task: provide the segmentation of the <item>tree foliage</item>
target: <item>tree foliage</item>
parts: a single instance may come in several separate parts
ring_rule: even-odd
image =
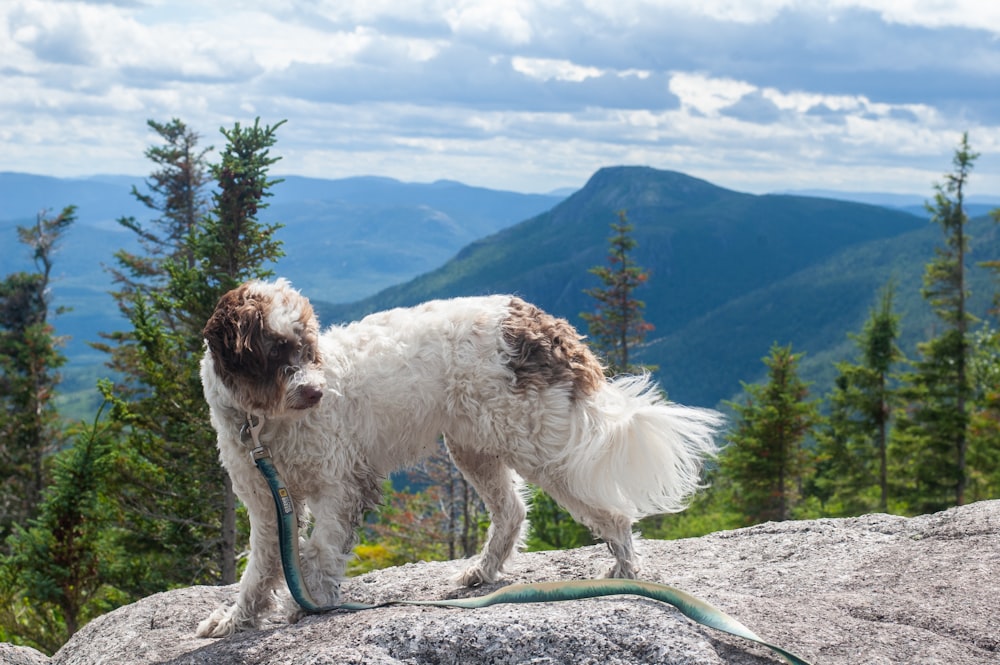
[[[417,466],[395,476],[383,485],[384,502],[379,512],[369,515],[362,532],[362,542],[356,549],[357,559],[349,564],[349,574],[356,574],[370,570],[422,560],[448,560],[476,555],[485,537],[489,522],[485,506],[472,487],[452,462],[442,440],[436,453]]]
[[[23,523],[34,514],[47,480],[44,465],[46,456],[59,446],[61,435],[53,400],[55,388],[59,381],[58,369],[67,360],[60,350],[61,340],[56,337],[51,322],[51,277],[54,255],[63,236],[76,219],[75,206],[68,206],[55,216],[39,213],[33,226],[18,226],[19,240],[30,248],[36,271],[10,274],[0,284],[0,486],[0,544],[4,541],[14,524]]]
[[[937,184],[934,204],[927,206],[933,221],[941,227],[944,241],[926,267],[922,293],[944,327],[936,337],[919,345],[913,372],[908,374],[906,391],[910,407],[901,421],[898,451],[903,461],[903,489],[910,497],[911,506],[920,511],[937,510],[966,502],[969,413],[971,387],[968,366],[971,350],[969,327],[973,319],[967,310],[968,291],[965,266],[969,245],[966,229],[968,221],[964,203],[970,173],[977,156],[972,150],[965,133],[953,157],[954,172],[946,174],[944,184]]]
[[[804,444],[819,421],[817,402],[808,400],[808,386],[798,377],[798,364],[803,354],[792,353],[791,345],[783,347],[773,344],[769,356],[762,360],[768,368],[768,382],[762,385],[744,384],[745,399],[743,403],[730,403],[737,413],[738,420],[729,445],[720,456],[720,468],[732,484],[732,504],[748,524],[772,520],[787,520],[793,518],[793,511],[802,496],[802,485],[810,467],[810,455]]]
[[[212,148],[198,148],[200,136],[179,119],[175,118],[165,124],[150,120],[146,124],[163,140],[163,144],[148,147],[144,155],[158,167],[145,182],[147,192],[141,192],[133,185],[131,192],[133,197],[158,216],[144,222],[132,217],[119,218],[118,223],[135,234],[142,252],[137,254],[120,248],[114,255],[119,266],[108,269],[121,290],[112,294],[120,305],[128,305],[128,294],[135,291],[149,292],[163,285],[166,278],[164,263],[170,259],[191,264],[194,258],[187,247],[187,238],[198,227],[208,210],[208,197],[205,191],[209,184],[207,154]]]
[[[600,278],[603,286],[585,290],[595,301],[595,311],[581,313],[581,318],[588,323],[588,329],[593,348],[603,356],[608,366],[608,372],[612,374],[652,371],[654,367],[643,367],[632,362],[634,352],[654,327],[643,319],[644,302],[635,298],[635,290],[648,281],[649,273],[635,263],[632,253],[637,244],[631,234],[633,227],[628,221],[626,211],[618,211],[618,219],[610,225],[614,233],[609,239],[608,265],[591,267],[590,272]]]
[[[165,123],[149,120],[147,124],[164,143],[148,147],[144,154],[158,167],[145,182],[147,191],[141,192],[133,185],[131,194],[156,216],[149,220],[138,220],[134,217],[121,217],[117,223],[135,235],[141,252],[120,249],[114,253],[115,265],[106,267],[116,287],[111,293],[124,317],[130,321],[140,316],[133,311],[136,301],[144,302],[163,289],[168,279],[166,264],[170,261],[191,265],[194,260],[188,240],[203,221],[208,211],[209,201],[206,189],[209,184],[209,168],[206,155],[212,148],[198,148],[199,135],[177,118]],[[93,345],[111,355],[110,366],[126,376],[135,376],[142,361],[135,355],[135,339],[130,330],[101,334],[109,342]],[[172,311],[161,311],[160,315],[165,326],[172,331],[178,332],[178,323]]]
[[[899,335],[899,317],[893,310],[894,285],[886,286],[859,335],[850,335],[857,345],[858,357],[857,362],[843,361],[836,364],[838,373],[833,390],[827,399],[830,413],[819,439],[819,461],[815,483],[824,503],[833,504],[835,514],[856,515],[875,509],[887,512],[889,499],[889,471],[888,448],[892,410],[898,402],[893,381],[894,367],[905,359],[897,343]]]
[[[51,483],[46,489],[37,515],[24,526],[18,525],[9,540],[10,554],[4,558],[0,580],[4,602],[0,612],[14,639],[51,653],[88,620],[123,603],[126,598],[115,586],[124,556],[116,527],[117,505],[111,478],[115,461],[115,446],[99,411],[91,426],[78,428],[73,446],[55,455]]]

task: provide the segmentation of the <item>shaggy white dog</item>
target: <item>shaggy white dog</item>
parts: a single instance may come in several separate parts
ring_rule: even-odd
[[[315,520],[311,535],[301,546],[304,583],[320,605],[340,603],[340,587],[363,513],[379,504],[381,481],[392,471],[413,464],[433,451],[442,433],[455,464],[477,490],[493,520],[483,550],[457,580],[470,587],[494,581],[520,541],[527,511],[520,490],[521,477],[539,486],[608,545],[616,560],[608,575],[634,578],[638,569],[631,528],[644,515],[680,510],[698,486],[703,459],[717,452],[712,438],[722,421],[717,412],[680,406],[663,400],[647,376],[606,379],[601,364],[570,325],[513,296],[458,298],[374,314],[347,326],[331,328],[321,334],[310,303],[286,281],[247,283],[223,296],[203,332],[208,346],[200,371],[223,463],[249,513],[251,552],[235,606],[219,608],[198,626],[198,635],[218,637],[255,626],[282,582],[275,509],[269,489],[252,461],[242,427],[249,414],[265,420],[259,439],[268,447],[301,516],[308,507]]]

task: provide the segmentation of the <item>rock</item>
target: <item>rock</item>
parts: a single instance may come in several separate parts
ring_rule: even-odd
[[[765,638],[817,664],[859,663],[956,664],[1000,663],[1000,501],[989,501],[911,519],[885,515],[768,524],[681,541],[642,541],[644,579],[676,586],[711,602]],[[623,596],[551,604],[503,605],[474,610],[398,606],[361,612],[310,616],[291,626],[274,619],[259,630],[219,640],[196,639],[194,628],[219,602],[233,600],[236,586],[189,588],[155,595],[91,621],[52,658],[50,665],[114,663],[370,664],[505,663],[644,664],[697,665],[782,663],[764,647],[693,624],[672,608],[647,599]],[[375,603],[395,598],[436,598],[481,594],[500,585],[478,590],[456,589],[448,582],[459,562],[432,562],[401,566],[348,580],[344,600]],[[602,546],[567,551],[519,554],[510,565],[503,583],[588,578],[607,567],[609,555]]]
[[[5,665],[46,665],[49,661],[48,657],[36,650],[28,647],[18,646],[6,643],[0,643],[0,664]]]

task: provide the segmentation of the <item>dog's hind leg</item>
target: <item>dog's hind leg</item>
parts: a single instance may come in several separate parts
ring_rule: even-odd
[[[633,519],[621,513],[595,507],[575,497],[570,490],[552,484],[541,486],[555,501],[568,511],[578,521],[589,529],[597,538],[604,540],[615,559],[615,563],[606,573],[606,577],[617,578],[635,579],[639,570],[640,560],[635,550],[632,532]]]
[[[496,581],[504,564],[521,543],[523,528],[527,514],[527,510],[520,491],[521,479],[499,460],[497,456],[474,451],[449,443],[449,449],[454,463],[473,486],[488,509],[491,519],[486,541],[478,558],[455,579],[464,586],[476,586]]]

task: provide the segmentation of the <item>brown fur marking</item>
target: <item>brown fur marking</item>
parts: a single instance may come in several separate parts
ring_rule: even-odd
[[[508,366],[515,372],[517,389],[524,390],[530,389],[541,390],[562,382],[571,382],[573,387],[573,398],[593,393],[606,382],[602,365],[586,344],[582,342],[583,337],[564,319],[557,318],[518,298],[513,298],[509,305],[509,314],[502,323],[503,338],[509,349],[511,357]]]
[[[263,409],[273,405],[283,398],[285,383],[284,373],[288,368],[307,363],[311,364],[320,362],[318,347],[318,326],[311,305],[304,302],[299,320],[301,327],[296,337],[290,339],[267,328],[266,316],[273,304],[269,298],[260,296],[245,284],[223,295],[203,331],[203,335],[211,351],[215,369],[225,385],[234,391],[239,384],[256,407]]]

